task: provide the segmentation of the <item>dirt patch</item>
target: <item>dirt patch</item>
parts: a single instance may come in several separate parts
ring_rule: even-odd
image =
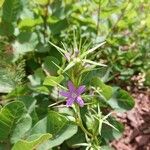
[[[150,150],[150,90],[144,91],[139,91],[135,90],[132,95],[135,99],[135,107],[130,111],[126,113],[121,114],[119,113],[118,112],[117,117],[125,126],[125,130],[122,137],[118,140],[111,143],[112,147],[113,147],[117,150]]]

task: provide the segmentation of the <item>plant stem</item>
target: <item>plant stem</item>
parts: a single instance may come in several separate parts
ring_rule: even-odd
[[[81,121],[80,120],[79,125],[83,132],[87,134],[88,136],[93,137],[93,135],[91,133],[86,130]]]
[[[86,129],[83,125],[83,124],[80,113],[80,109],[78,105],[75,105],[76,110],[78,115],[78,122],[77,123],[83,131],[84,133],[91,137],[93,137],[93,135],[88,131]]]
[[[107,33],[106,39],[107,41],[108,37],[110,37],[114,32],[114,31],[116,28],[118,24],[124,16],[128,6],[130,2],[130,0],[128,0],[126,5],[125,8],[122,9],[122,13],[121,14],[118,18],[118,19],[115,23],[109,30],[108,35]]]
[[[57,105],[61,103],[63,103],[67,100],[60,100],[62,101],[57,101],[57,102],[50,105],[47,107],[52,107]]]

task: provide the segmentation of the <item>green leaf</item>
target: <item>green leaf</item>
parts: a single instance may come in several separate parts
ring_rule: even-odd
[[[22,7],[21,0],[5,0],[3,6],[2,21],[3,23],[3,21],[9,23],[13,22],[11,21],[16,21],[17,17],[19,14],[19,13],[22,9]]]
[[[63,81],[64,77],[65,76],[61,75],[56,77],[54,76],[47,76],[45,79],[43,84],[49,86],[56,86]]]
[[[110,99],[113,94],[113,90],[111,86],[109,86],[102,82],[103,81],[99,78],[94,78],[92,81],[92,83],[94,87],[98,87],[99,88],[98,92],[104,96],[107,100]]]
[[[67,52],[63,49],[59,47],[53,43],[49,41],[49,43],[53,46],[63,55]]]
[[[24,138],[26,132],[29,131],[30,127],[31,129],[32,123],[32,117],[31,119],[30,115],[27,114],[21,118],[18,122],[14,130],[13,131],[11,138],[11,143],[15,143],[22,138]]]
[[[93,52],[100,47],[106,43],[107,42],[103,42],[94,47],[88,50],[81,55],[80,58],[83,58],[89,54]]]
[[[89,64],[97,66],[101,66],[106,67],[107,65],[96,62],[86,59],[81,60],[85,63],[89,63]]]
[[[46,143],[40,146],[39,150],[48,149],[52,148],[53,147],[57,146],[64,142],[66,140],[73,136],[77,131],[77,126],[75,125],[71,122],[64,116],[59,114],[59,113],[52,111],[51,110],[48,114],[48,116],[41,120],[35,125],[31,131],[31,134],[46,133],[48,133],[52,134],[53,138]]]
[[[14,32],[14,26],[10,23],[8,23],[4,21],[2,22],[0,22],[0,35],[5,36],[9,36],[13,34]]]
[[[16,99],[17,101],[18,98],[22,96],[25,95],[29,95],[30,91],[31,92],[27,85],[26,84],[18,86],[9,93],[6,97],[6,99]],[[16,97],[17,97],[17,98],[16,98]]]
[[[33,33],[29,32],[24,32],[20,33],[17,40],[12,44],[14,51],[14,58],[13,62],[14,61],[18,60],[19,57],[24,55],[29,52],[34,51],[36,46],[38,43],[38,37],[36,33],[34,31]]]
[[[99,125],[99,121],[95,119],[92,115],[88,116],[90,115],[86,115],[86,124],[87,128],[91,133],[96,134],[98,133],[96,133]]]
[[[4,140],[8,139],[8,138],[12,132],[14,128],[17,124],[19,120],[23,115],[26,111],[25,107],[23,103],[18,101],[13,102],[9,103],[0,110],[0,140]]]
[[[45,70],[46,68],[46,72],[47,70],[51,75],[55,75],[57,73],[58,67],[57,67],[60,63],[58,59],[52,56],[47,56],[44,60],[43,66]]]
[[[35,70],[34,73],[34,74],[28,76],[28,80],[29,79],[31,84],[33,87],[40,86],[43,81],[44,81],[45,75],[42,68],[39,68]]]
[[[18,26],[20,29],[29,27],[30,28],[31,28],[42,23],[43,22],[41,18],[35,19],[29,18],[25,18],[19,22]]]
[[[33,135],[31,139],[31,137],[27,140],[21,140],[16,143],[13,147],[12,150],[23,150],[21,149],[26,150],[33,150],[38,148],[40,144],[44,143],[45,142],[50,138],[51,138],[51,135],[47,133],[48,134],[35,135],[33,140]]]
[[[26,107],[28,113],[31,114],[31,112],[35,109],[36,105],[36,101],[34,97],[32,96],[27,95],[23,96],[18,96],[18,99],[16,99],[24,103]]]
[[[112,97],[108,102],[111,107],[117,111],[122,112],[127,111],[133,108],[135,103],[134,100],[130,94],[129,96],[129,93],[121,89],[117,89],[119,90],[116,90]]]
[[[39,87],[35,87],[34,90],[35,91],[41,94],[49,95],[50,92],[48,87],[42,86],[37,86]]]
[[[45,5],[49,3],[49,1],[47,0],[33,0],[34,2],[34,3],[42,5]]]
[[[0,150],[7,150],[8,149],[8,145],[5,143],[0,143]]]
[[[66,67],[63,72],[65,72],[73,67],[76,63],[76,61],[72,60],[74,61],[70,61],[68,65]]]
[[[1,8],[4,2],[4,0],[0,0],[0,6]]]
[[[67,140],[67,145],[70,145],[68,146],[73,147],[73,145],[81,143],[85,143],[86,141],[84,132],[79,128],[77,133],[71,137],[71,138]]]
[[[67,19],[62,19],[64,20],[60,20],[55,23],[50,23],[50,29],[53,35],[59,34],[60,32],[68,27],[68,23]]]
[[[113,150],[115,149],[109,146],[101,146],[101,150]]]
[[[108,142],[114,139],[119,139],[122,135],[123,130],[124,132],[124,128],[123,124],[122,124],[119,122],[113,117],[109,117],[107,120],[111,123],[111,125],[115,127],[113,128],[110,126],[106,124],[103,124],[102,129],[101,135],[105,140],[107,143],[110,143]]]

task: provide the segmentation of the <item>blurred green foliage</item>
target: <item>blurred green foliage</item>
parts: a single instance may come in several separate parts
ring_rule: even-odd
[[[31,1],[27,0],[0,0],[0,92],[2,96],[0,100],[2,107],[0,110],[0,149],[7,150],[11,149],[21,150],[21,146],[26,145],[26,150],[35,148],[43,149],[43,146],[47,148],[56,150],[59,145],[62,149],[77,148],[82,150],[85,145],[89,148],[95,145],[94,150],[99,149],[98,144],[102,146],[108,145],[108,142],[114,138],[118,138],[123,130],[123,126],[112,117],[108,116],[105,119],[105,115],[111,110],[118,111],[125,111],[129,110],[134,106],[134,102],[131,96],[126,92],[115,86],[134,86],[141,88],[150,86],[150,16],[150,0],[35,0]],[[94,142],[84,143],[90,141],[74,122],[74,117],[75,111],[61,106],[63,102],[59,96],[59,88],[65,88],[66,82],[70,77],[67,76],[72,73],[74,77],[79,77],[79,82],[86,85],[90,89],[91,86],[93,91],[88,90],[87,94],[95,94],[92,98],[92,103],[90,95],[84,95],[88,106],[83,108],[81,112],[83,123],[93,134],[96,134],[98,143]],[[104,41],[105,45],[95,47]],[[89,53],[88,49],[92,50],[94,46],[93,53]],[[102,115],[99,111],[99,106],[102,111]],[[104,121],[104,125],[102,125],[101,119]],[[114,86],[105,85],[108,83]],[[82,137],[82,141],[77,140]],[[103,64],[107,65],[105,68]]]
[[[16,62],[18,59],[26,58],[27,67],[30,74],[42,64],[47,61],[46,56],[56,57],[61,61],[58,53],[54,47],[50,46],[48,42],[51,41],[58,45],[62,45],[61,42],[66,43],[69,47],[66,48],[71,50],[73,39],[73,32],[76,32],[77,39],[81,44],[85,44],[89,43],[89,46],[103,41],[107,41],[102,50],[96,52],[92,58],[94,60],[106,62],[110,70],[110,78],[108,79],[119,84],[132,84],[131,80],[133,76],[137,76],[141,73],[143,78],[145,79],[149,78],[148,70],[150,69],[149,59],[150,59],[149,43],[150,23],[150,19],[149,10],[150,2],[146,0],[129,0],[125,1],[123,0],[119,1],[115,0],[94,0],[92,1],[88,0],[78,1],[68,0],[60,1],[61,0],[54,1],[50,0],[39,1],[7,0],[1,2],[1,6],[0,39],[1,55],[5,54],[8,58],[11,55],[12,62]],[[144,81],[148,86],[150,82]]]

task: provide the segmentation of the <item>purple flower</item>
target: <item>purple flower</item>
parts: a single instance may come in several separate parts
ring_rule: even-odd
[[[84,85],[80,86],[77,88],[75,87],[71,81],[68,81],[68,89],[70,89],[66,92],[64,91],[60,92],[60,96],[61,95],[65,97],[67,97],[67,101],[66,106],[68,107],[73,106],[71,105],[75,102],[78,103],[82,108],[84,106],[84,102],[81,97],[80,95],[83,93],[84,93],[85,89],[85,86]]]

